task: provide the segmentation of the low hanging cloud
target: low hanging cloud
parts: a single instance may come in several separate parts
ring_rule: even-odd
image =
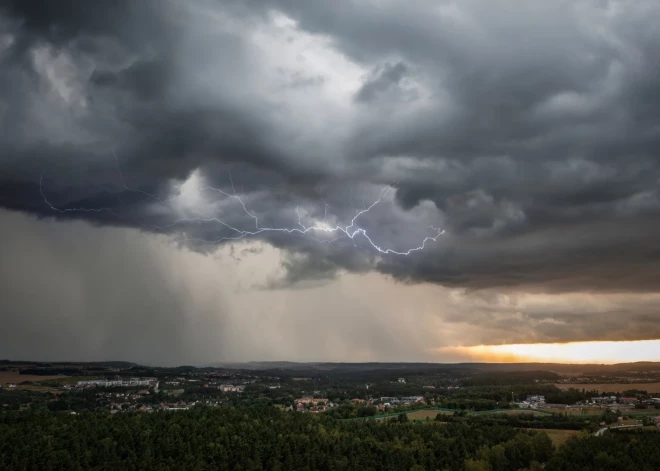
[[[660,177],[657,85],[660,5],[652,1],[505,2],[496,6],[480,1],[384,1],[376,6],[350,0],[339,2],[278,0],[267,2],[145,0],[140,2],[0,0],[0,202],[3,227],[18,213],[98,227],[98,237],[138,230],[148,237],[178,241],[188,257],[210,257],[250,230],[252,242],[278,250],[281,274],[262,285],[281,290],[376,273],[412,285],[456,290],[559,295],[589,293],[600,296],[654,295],[659,289]],[[356,221],[369,236],[334,238],[318,232],[308,234],[261,231],[257,228],[346,227],[392,183],[379,204]],[[379,253],[374,246],[404,252],[425,245],[407,256]],[[654,317],[650,309],[636,307],[635,315]]]

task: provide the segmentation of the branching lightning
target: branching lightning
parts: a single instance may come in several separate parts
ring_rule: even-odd
[[[43,188],[43,180],[44,176],[42,171],[39,182],[39,187],[41,195],[46,205],[48,205],[51,210],[64,214],[71,212],[108,212],[115,216],[119,216],[113,212],[111,208],[90,208],[92,209],[84,208],[72,208],[62,209],[58,208],[51,204],[44,193]]]
[[[198,190],[214,192],[225,198],[234,200],[240,205],[246,215],[254,221],[254,230],[244,230],[233,226],[218,217],[198,217],[177,219],[170,224],[150,227],[154,231],[166,231],[177,226],[196,223],[217,223],[233,233],[233,235],[212,240],[199,239],[186,237],[186,240],[215,244],[225,241],[233,241],[270,233],[281,233],[305,236],[309,234],[334,234],[338,237],[330,239],[317,240],[322,243],[332,243],[345,238],[351,239],[355,245],[356,237],[361,237],[375,250],[381,254],[408,256],[415,252],[423,250],[429,242],[435,242],[445,231],[429,225],[434,235],[425,237],[418,246],[404,250],[398,250],[378,245],[367,231],[358,225],[358,220],[380,203],[387,194],[395,188],[396,184],[383,188],[375,201],[363,209],[357,211],[347,226],[336,225],[332,227],[326,225],[329,205],[325,202],[323,223],[309,226],[303,223],[303,216],[297,206],[296,210],[298,227],[262,227],[257,216],[247,208],[246,204],[236,192],[231,172],[228,177],[231,183],[232,193],[228,193],[219,188],[206,185]],[[44,176],[42,171],[39,183],[40,192],[45,204],[52,210],[61,214],[77,212],[106,212],[118,216],[111,208],[71,208],[61,209],[53,205],[48,199],[43,188],[43,182]],[[116,168],[124,191],[137,193],[165,205],[177,197],[162,199],[155,195],[139,189],[129,187],[119,166],[119,162],[115,153]]]

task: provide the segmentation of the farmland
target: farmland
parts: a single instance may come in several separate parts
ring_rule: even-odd
[[[29,375],[23,375],[18,372],[14,371],[0,371],[0,385],[5,386],[11,383],[18,384],[27,381],[37,382],[38,381],[55,380],[53,379],[60,380],[66,378],[65,376],[53,375],[55,376]]]
[[[597,390],[601,393],[610,392],[617,393],[621,393],[625,391],[634,389],[645,390],[650,393],[660,393],[660,382],[653,383],[605,383],[583,384],[569,384],[561,383],[555,384],[556,387],[562,389],[568,389],[572,388],[576,389]]]

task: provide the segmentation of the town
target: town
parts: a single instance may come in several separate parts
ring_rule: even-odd
[[[359,374],[338,370],[331,374],[320,375],[315,371],[302,372],[282,369],[208,368],[150,368],[133,365],[118,367],[92,366],[59,368],[20,364],[3,368],[15,378],[30,378],[23,382],[0,383],[0,391],[15,391],[14,395],[3,394],[2,410],[23,410],[44,407],[53,411],[67,411],[73,414],[86,410],[106,411],[112,414],[132,412],[184,411],[200,407],[218,407],[264,401],[291,413],[329,414],[341,418],[386,418],[403,414],[421,415],[420,411],[427,410],[426,417],[433,417],[432,410],[442,415],[478,415],[516,412],[593,418],[594,425],[602,425],[604,416],[618,422],[660,425],[660,395],[643,390],[640,384],[622,390],[621,384],[612,383],[612,391],[570,387],[555,376],[546,372],[512,372],[454,371],[435,367],[428,371],[411,371],[402,376],[385,371],[365,382]],[[509,389],[496,384],[509,381],[512,385]]]
[[[528,440],[535,440],[535,455],[546,461],[554,454],[560,456],[572,447],[599,447],[604,437],[654,440],[660,432],[660,392],[655,383],[591,383],[577,386],[562,381],[562,366],[547,366],[548,370],[510,369],[495,365],[379,364],[324,364],[318,365],[276,364],[221,365],[210,367],[151,367],[127,363],[66,365],[12,362],[0,362],[0,435],[4,420],[10,429],[17,423],[38,423],[47,420],[70,424],[99,423],[99,433],[112,426],[119,437],[127,425],[144,431],[160,426],[158,436],[166,436],[180,424],[200,436],[208,434],[207,425],[214,422],[214,430],[207,439],[214,445],[221,435],[224,444],[240,433],[248,416],[250,427],[263,427],[264,436],[290,434],[291,427],[301,426],[302,437],[313,429],[315,437],[340,437],[352,432],[359,437],[382,433],[372,426],[393,427],[386,433],[424,435],[430,448],[445,450],[454,435],[464,433],[469,437],[502,436],[492,446],[515,450]],[[617,376],[633,375],[624,364]],[[177,435],[177,440],[189,440],[188,436]],[[474,447],[472,456],[481,456]],[[388,446],[397,447],[395,439]],[[272,427],[280,431],[272,435]]]

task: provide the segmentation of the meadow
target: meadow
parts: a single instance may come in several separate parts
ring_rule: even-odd
[[[575,430],[550,429],[540,430],[549,436],[556,448],[565,444],[570,438],[578,436],[582,432]]]
[[[585,408],[573,407],[563,409],[538,409],[540,410],[552,413],[558,413],[570,415],[591,415],[602,414],[603,411],[604,410],[598,407],[594,408],[594,407]]]
[[[432,410],[417,410],[419,411],[414,411],[407,414],[409,420],[422,421],[429,419],[430,420],[434,420],[438,414],[449,415],[453,415],[453,413],[444,411]]]
[[[0,386],[5,387],[11,383],[19,385],[21,383],[26,381],[30,381],[34,382],[50,380],[61,380],[67,378],[66,376],[61,376],[57,375],[49,376],[22,374],[16,371],[0,371]]]

